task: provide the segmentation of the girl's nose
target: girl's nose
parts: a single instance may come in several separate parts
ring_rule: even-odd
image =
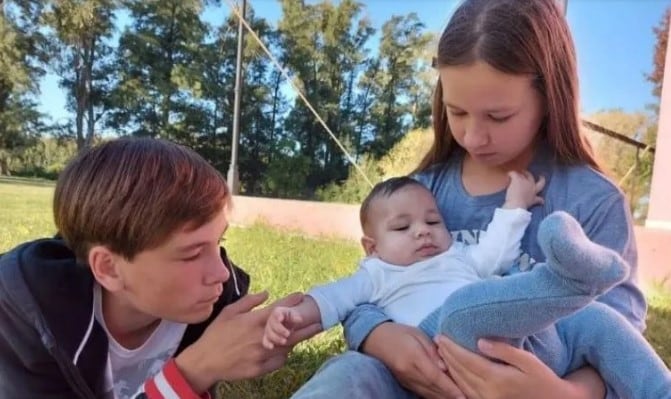
[[[464,144],[467,149],[473,149],[484,146],[488,143],[489,139],[488,134],[486,128],[483,123],[480,122],[474,119],[476,118],[471,118],[466,127],[465,132],[464,139]]]

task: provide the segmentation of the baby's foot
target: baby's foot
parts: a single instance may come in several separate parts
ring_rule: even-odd
[[[581,226],[572,216],[565,212],[557,211],[546,217],[540,224],[538,234],[538,242],[545,256],[548,267],[566,279],[568,283],[583,293],[594,296],[599,295],[626,279],[629,273],[629,266],[618,253],[608,248],[592,242],[585,234]]]

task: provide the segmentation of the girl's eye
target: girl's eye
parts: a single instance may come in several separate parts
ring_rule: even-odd
[[[455,111],[451,110],[447,112],[454,117],[461,117],[466,115],[466,112],[460,111]]]
[[[504,122],[510,119],[511,117],[511,115],[501,117],[497,117],[490,115],[489,116],[489,117],[492,121],[497,122]]]

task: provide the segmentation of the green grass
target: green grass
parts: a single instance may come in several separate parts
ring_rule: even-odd
[[[226,246],[231,257],[253,276],[251,291],[268,290],[274,299],[295,291],[304,291],[313,284],[328,281],[353,271],[362,252],[357,244],[351,242],[327,239],[315,240],[275,230],[259,225],[248,228],[231,228],[227,236]],[[287,397],[303,383],[327,357],[345,350],[341,328],[337,328],[297,346],[289,359],[286,367],[265,377],[243,383],[223,384],[218,388],[221,397],[246,399],[259,398],[270,399]],[[0,180],[0,253],[25,240],[53,234],[54,230],[51,213],[52,186],[41,183],[32,186],[29,182]],[[646,294],[650,304],[646,336],[667,364],[671,366],[671,343],[668,338],[671,334],[671,293],[657,286]]]

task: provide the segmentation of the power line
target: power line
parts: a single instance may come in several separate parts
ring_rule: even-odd
[[[286,70],[280,64],[263,43],[241,14],[236,5],[232,4],[232,0],[226,0],[232,10],[239,20],[244,25],[247,30],[255,39],[274,64],[290,84],[308,108],[345,155],[349,162],[355,167],[358,172],[372,188],[373,184],[361,168],[340,141],[326,124],[294,82]]]

